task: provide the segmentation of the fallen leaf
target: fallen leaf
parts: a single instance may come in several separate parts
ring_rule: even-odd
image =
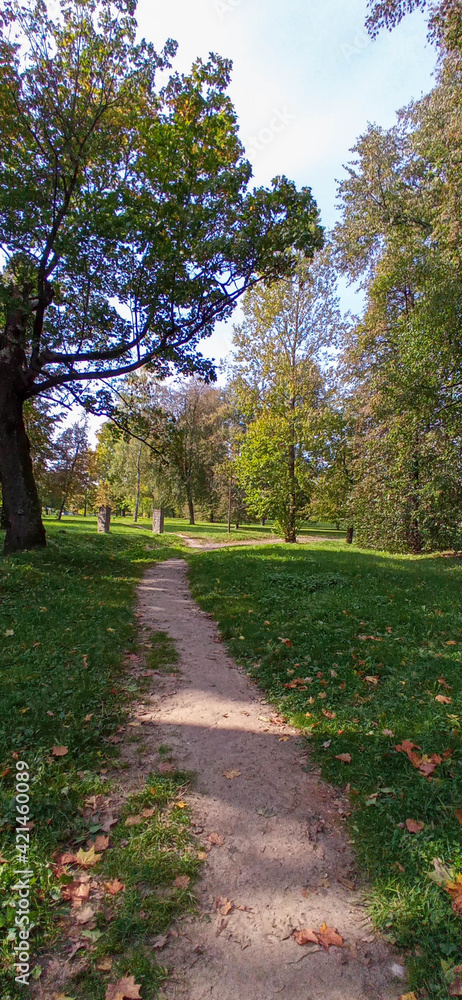
[[[449,996],[462,996],[462,965],[458,965],[450,970],[452,982],[448,989]]]
[[[456,810],[455,811],[455,816],[461,825],[462,823],[462,809],[458,809]],[[0,860],[1,862],[1,858]]]
[[[399,1000],[417,1000],[417,997],[414,991],[410,993],[404,994],[399,997]]]
[[[76,914],[75,919],[78,924],[87,924],[93,919],[94,915],[94,909],[89,905],[79,909]]]
[[[109,832],[112,826],[114,826],[118,821],[117,817],[112,814],[107,816],[102,824],[102,828],[105,832]]]
[[[287,648],[291,648],[293,644],[291,640],[286,638],[280,637],[278,637],[278,641],[279,641],[284,644]]]
[[[11,637],[15,635],[14,630],[9,629],[4,632],[5,637]]]
[[[118,983],[109,985],[107,988],[105,996],[105,1000],[133,1000],[141,1000],[140,985],[135,983],[134,975],[121,978]]]
[[[51,751],[52,755],[56,757],[60,757],[66,755],[68,752],[68,747],[66,746],[53,746]]]
[[[326,718],[331,719],[335,719],[336,717],[336,712],[335,712],[328,710],[322,709],[322,713]]]
[[[310,929],[303,929],[294,931],[293,936],[296,943],[302,946],[311,943],[319,944],[318,937],[317,933]]]
[[[86,715],[84,719],[84,722],[89,722],[92,718],[94,713],[90,713]]]
[[[105,957],[98,962],[96,968],[100,971],[106,972],[111,970],[112,966],[112,959],[109,957]]]
[[[448,684],[445,679],[444,676],[442,676],[438,679],[438,683],[446,689],[449,690],[451,690],[451,686],[449,685]]]
[[[343,947],[344,941],[343,939],[334,928],[323,923],[318,934],[318,941],[327,952],[331,946],[339,947]]]
[[[90,884],[76,881],[71,884],[63,887],[62,894],[63,898],[71,901],[74,908],[81,907],[83,901],[85,901],[89,898],[90,892]]]
[[[91,867],[97,864],[100,859],[101,859],[102,855],[95,852],[93,845],[86,853],[83,849],[80,849],[74,857],[74,862],[85,868]]]
[[[458,915],[462,915],[462,875],[458,874],[455,878],[455,880],[446,882],[445,886],[446,890],[453,899],[453,909]]]
[[[142,810],[141,815],[145,818],[151,818],[155,813],[155,809],[154,807],[152,808],[146,808]]]
[[[241,775],[241,772],[238,770],[228,770],[221,773],[228,779],[231,780]]]
[[[458,643],[454,640],[449,640],[444,644],[451,646],[453,646],[457,644]]]
[[[443,704],[447,705],[452,703],[452,698],[444,695],[440,695],[435,696],[435,700],[440,703]]]
[[[223,836],[213,832],[209,835],[207,839],[212,845],[219,846],[223,846],[225,839]]]
[[[394,733],[389,729],[384,729],[382,732],[382,734],[389,737],[393,737],[394,735]]]
[[[179,809],[183,809],[187,808],[187,803],[185,802],[186,801],[180,800],[174,803],[175,807]]]
[[[115,895],[121,891],[125,890],[125,884],[117,878],[103,884],[107,892],[111,895]]]
[[[124,826],[129,827],[140,825],[143,821],[143,816],[139,814],[137,815],[133,815],[126,818]]]
[[[94,844],[92,845],[96,851],[102,851],[106,850],[109,846],[109,837],[102,835],[98,835],[95,840]]]
[[[184,888],[188,887],[191,880],[190,876],[186,875],[182,875],[177,877],[173,882],[173,886],[176,888]]]
[[[159,934],[153,939],[152,947],[156,950],[162,949],[166,945],[168,938],[168,934],[163,935]]]
[[[223,916],[227,916],[234,908],[234,904],[232,901],[224,899],[223,904],[220,908],[220,912]]]
[[[8,863],[7,859],[0,855],[0,864],[6,864]]]
[[[335,755],[335,759],[337,759],[348,764],[351,763],[351,755],[348,753],[344,753],[339,755]]]
[[[421,832],[424,827],[424,823],[422,822],[411,819],[406,819],[405,824],[408,832],[415,834]]]
[[[378,685],[379,681],[379,676],[373,675],[375,676],[367,676],[365,677],[365,681],[372,685]]]

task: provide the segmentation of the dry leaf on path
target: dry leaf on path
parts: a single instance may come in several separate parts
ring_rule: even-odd
[[[76,908],[80,907],[83,901],[87,900],[90,894],[90,885],[79,882],[74,882],[71,884],[63,887],[62,894],[63,898],[72,901],[72,905]]]
[[[207,838],[209,842],[213,845],[218,846],[223,846],[224,842],[225,842],[225,838],[217,833],[213,832]]]
[[[115,879],[104,883],[104,886],[107,892],[111,895],[115,895],[121,891],[125,890],[125,884],[117,878]]]
[[[228,770],[223,772],[222,771],[223,776],[230,780],[232,780],[237,777],[241,775],[241,772],[238,770]]]
[[[329,926],[324,922],[321,926],[319,931],[315,931],[311,929],[306,929],[295,931],[293,935],[295,941],[300,945],[304,945],[310,943],[314,943],[320,945],[328,952],[331,946],[339,947],[343,947],[344,943],[344,939],[338,933],[335,928]]]
[[[424,823],[413,819],[406,819],[405,824],[407,829],[409,833],[415,834],[421,832],[424,827]]]
[[[351,756],[348,752],[343,754],[335,755],[335,759],[337,759],[348,764],[351,763]]]
[[[52,755],[56,757],[60,757],[66,755],[68,752],[68,747],[66,746],[53,746],[51,751]]]
[[[221,914],[226,917],[234,908],[234,903],[225,897],[219,897],[216,902],[216,909],[219,909]]]
[[[323,923],[318,934],[318,941],[327,952],[331,946],[339,947],[343,947],[344,943],[343,939],[334,928]]]
[[[159,933],[153,941],[152,946],[155,950],[159,950],[163,948],[166,944],[168,939],[168,934],[163,935]]]
[[[399,1000],[417,1000],[417,997],[414,991],[410,993],[404,994],[399,997]]]
[[[105,1000],[119,1000],[120,997],[123,1000],[141,1000],[140,985],[135,983],[134,976],[129,976],[125,977],[122,977],[117,984],[112,984],[107,987],[105,996]]]
[[[301,929],[293,933],[293,937],[296,943],[300,945],[305,945],[311,943],[319,944],[318,937],[317,933],[310,929]]]

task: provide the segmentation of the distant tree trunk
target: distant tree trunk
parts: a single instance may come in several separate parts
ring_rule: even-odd
[[[23,415],[23,399],[19,390],[15,387],[9,366],[0,362],[0,473],[6,534],[4,550],[9,552],[46,546],[46,536],[41,515],[41,506],[33,473],[29,440],[26,432]]]
[[[239,528],[239,522],[237,521],[235,525],[236,530],[240,529]]]
[[[347,528],[346,539],[347,544],[352,544],[353,540],[354,530],[354,526],[350,526]]]
[[[296,522],[297,508],[296,487],[295,464],[295,429],[294,425],[296,400],[292,397],[291,404],[292,415],[291,426],[291,438],[289,446],[289,502],[288,519],[285,531],[285,542],[290,543],[296,543]]]
[[[232,478],[229,482],[228,501],[228,534],[231,534],[231,527],[232,505]]]
[[[140,497],[141,473],[141,462],[142,446],[141,444],[138,452],[137,463],[137,480],[136,493],[134,513],[134,518],[133,516],[134,523],[137,523],[138,518]]]
[[[187,489],[187,499],[189,514],[189,521],[190,525],[195,525],[195,516],[193,499],[190,492],[189,487]]]
[[[267,518],[266,517],[262,517],[261,520],[261,525],[264,526],[265,526]]]
[[[87,515],[87,498],[85,494],[84,499],[84,517],[88,516]]]
[[[80,452],[80,441],[77,445],[70,469],[66,477],[59,514],[57,519],[60,521],[62,517],[69,493],[73,478],[75,469]]]
[[[210,512],[210,523],[214,523],[214,515],[213,508]]]
[[[412,486],[410,500],[411,512],[411,523],[407,532],[407,544],[410,551],[415,554],[420,554],[423,546],[422,537],[419,524],[419,513],[420,503],[418,490],[419,486],[420,471],[419,454],[413,455],[413,465],[411,477]]]

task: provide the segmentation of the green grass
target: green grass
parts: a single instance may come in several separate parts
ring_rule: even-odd
[[[264,527],[259,523],[243,524],[237,529],[232,525],[230,534],[228,534],[227,523],[223,522],[212,523],[199,521],[194,525],[190,525],[189,520],[177,518],[166,518],[164,526],[165,535],[176,534],[185,535],[205,541],[232,542],[271,539],[281,534],[270,520]],[[148,535],[152,539],[152,524],[149,518],[139,518],[137,524],[133,524],[131,516],[112,518],[111,523],[113,530],[131,535],[135,532]],[[322,536],[335,539],[343,539],[345,535],[344,530],[338,531],[329,522],[312,523],[305,522],[298,533],[299,537]],[[65,517],[61,523],[65,528],[68,523],[75,524],[86,524],[91,531],[95,531],[96,517]],[[43,519],[46,525],[56,526],[56,518],[51,516]]]
[[[328,542],[305,546],[232,549],[188,554],[193,592],[202,607],[215,616],[231,652],[289,718],[305,731],[325,778],[342,789],[349,783],[351,796],[350,827],[360,862],[369,879],[371,911],[379,928],[408,955],[411,984],[421,997],[446,998],[451,968],[462,962],[462,917],[454,914],[448,892],[429,877],[435,857],[462,873],[461,827],[453,813],[462,807],[460,716],[462,709],[462,611],[461,607],[462,561],[442,556],[414,558],[360,550]],[[428,778],[419,772],[405,754],[394,749],[403,739],[412,740],[426,754],[453,752]],[[403,825],[408,818],[424,823],[423,831],[411,835]],[[351,753],[351,764],[338,761],[336,755]],[[441,694],[452,699],[450,704],[441,704],[434,699]],[[303,690],[286,687],[300,677]]]
[[[181,545],[176,536],[154,538],[127,523],[114,522],[110,536],[97,535],[95,518],[67,518],[60,524],[47,518],[48,549],[14,555],[0,560],[0,853],[9,863],[0,863],[0,991],[3,999],[28,996],[29,990],[13,984],[11,931],[15,914],[11,889],[15,881],[13,865],[15,821],[14,783],[16,759],[27,761],[31,777],[30,804],[33,827],[30,834],[30,866],[33,871],[31,895],[34,951],[57,939],[61,889],[50,866],[54,850],[65,844],[77,848],[88,840],[88,822],[79,811],[85,796],[107,791],[106,772],[118,751],[108,740],[125,717],[127,703],[136,693],[132,679],[125,675],[124,653],[138,649],[134,602],[135,586],[150,563],[180,553]],[[174,669],[175,652],[167,637],[153,635],[148,655],[152,668]],[[167,836],[172,871],[182,871],[186,834],[170,824]],[[159,777],[154,793],[166,800],[177,793],[177,788]],[[163,835],[161,814],[152,826],[154,838]],[[182,902],[173,900],[168,913],[181,912]],[[68,747],[65,756],[53,756],[52,747]],[[124,875],[123,851],[113,852]],[[140,851],[154,852],[148,841],[140,841]],[[142,994],[149,1000],[156,982],[153,987]]]

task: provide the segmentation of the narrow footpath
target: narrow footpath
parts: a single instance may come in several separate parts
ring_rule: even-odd
[[[400,959],[391,946],[374,936],[359,887],[344,817],[349,804],[322,781],[306,755],[306,741],[273,711],[259,690],[226,654],[214,622],[193,602],[188,585],[186,562],[177,558],[151,567],[139,588],[139,624],[170,633],[180,656],[178,676],[156,676],[156,691],[145,703],[160,740],[171,748],[175,766],[196,773],[196,784],[186,798],[192,809],[195,831],[208,853],[198,891],[199,912],[176,927],[158,958],[174,971],[164,993],[167,1000],[360,1000],[395,1000],[406,991]],[[306,928],[318,931],[323,924],[338,931],[344,946],[297,945],[292,932]]]

